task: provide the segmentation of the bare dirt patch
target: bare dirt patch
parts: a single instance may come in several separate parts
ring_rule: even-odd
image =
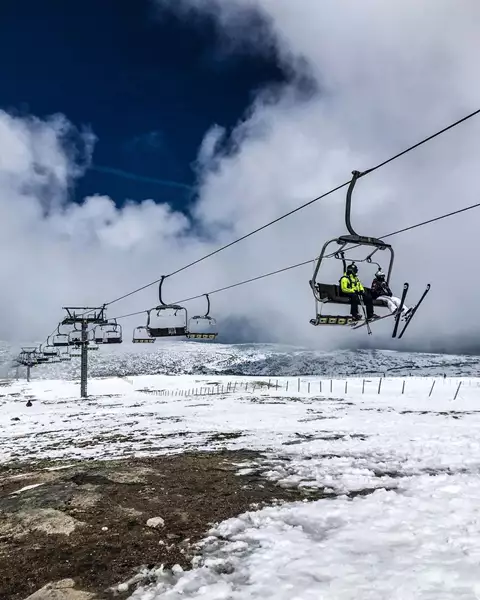
[[[311,492],[294,489],[283,489],[255,474],[237,475],[238,468],[262,458],[258,453],[242,451],[198,453],[104,462],[88,461],[61,464],[44,461],[34,464],[4,465],[0,467],[0,596],[12,600],[22,600],[50,582],[72,579],[77,590],[95,593],[95,598],[108,599],[114,596],[110,587],[128,580],[142,568],[163,564],[166,568],[177,564],[189,568],[192,554],[191,545],[203,538],[212,524],[237,515],[254,507],[259,508],[275,501],[291,501],[313,496]],[[127,592],[116,596],[121,598],[132,593],[132,588]]]

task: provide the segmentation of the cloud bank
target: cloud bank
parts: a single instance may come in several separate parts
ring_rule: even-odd
[[[247,44],[252,52],[274,52],[291,76],[289,85],[261,90],[235,130],[227,133],[218,122],[206,133],[197,161],[199,183],[198,198],[190,218],[149,200],[117,209],[108,197],[92,196],[79,205],[67,202],[70,187],[92,160],[93,134],[75,130],[65,118],[21,119],[0,112],[0,223],[3,251],[0,337],[21,338],[46,335],[61,316],[61,305],[105,302],[176,268],[348,179],[353,169],[364,170],[479,106],[480,90],[476,64],[480,51],[480,7],[475,0],[425,0],[421,7],[412,0],[366,0],[360,4],[352,0],[178,0],[174,6],[187,20],[197,13],[213,14],[231,53]],[[477,337],[476,308],[480,287],[476,277],[479,210],[392,239],[397,257],[392,282],[397,289],[410,280],[412,299],[428,281],[433,285],[430,297],[404,344],[418,349],[471,350]],[[357,185],[353,214],[354,225],[360,233],[378,236],[479,200],[477,173],[480,156],[480,119],[472,120],[361,181]],[[344,192],[340,192],[166,282],[165,298],[178,300],[316,256],[325,240],[345,232],[343,220]],[[363,333],[314,328],[308,322],[315,314],[308,283],[313,265],[211,297],[212,313],[237,323],[249,322],[257,338],[325,347],[388,344],[389,325],[379,323],[378,334],[367,340]],[[157,292],[154,287],[110,308],[110,316],[155,305]],[[333,262],[324,269],[325,280],[337,281],[339,264]],[[202,311],[202,300],[191,304],[192,312]],[[171,9],[171,3],[156,1],[162,9]],[[373,271],[363,271],[367,283]]]

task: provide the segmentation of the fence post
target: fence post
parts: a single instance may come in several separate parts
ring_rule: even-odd
[[[276,381],[275,389],[278,390],[278,378]]]
[[[319,390],[321,394],[322,392],[322,382],[320,379],[319,386]]]
[[[462,381],[461,381],[458,386],[454,397],[453,400],[455,400],[456,399],[459,392],[460,388],[462,384]]]
[[[296,391],[300,392],[300,378],[298,378],[298,390]]]
[[[436,380],[434,380],[429,393],[429,397],[431,396],[436,382]]]
[[[362,394],[364,394],[365,384],[365,379],[363,379],[362,386]]]
[[[311,384],[312,383],[308,382],[308,393],[310,393],[310,388]]]
[[[330,383],[330,391],[332,394],[333,388],[333,381],[331,378]]]
[[[348,380],[346,380],[345,383],[345,393],[347,393],[348,389]]]
[[[248,386],[248,382],[245,382],[245,391],[247,391]]]
[[[234,386],[234,390],[233,390],[235,393],[236,389],[237,383],[235,380]]]
[[[405,380],[403,380],[402,389],[402,395],[404,394],[405,386]]]
[[[381,390],[382,380],[381,376],[379,379],[378,394],[380,394]]]
[[[289,381],[287,378],[286,387],[286,391],[288,391]]]

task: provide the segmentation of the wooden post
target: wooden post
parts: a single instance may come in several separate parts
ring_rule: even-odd
[[[382,393],[381,392],[382,379],[380,376],[379,381],[378,390],[378,394]]]
[[[333,388],[333,381],[331,378],[330,383],[330,391],[332,394]]]
[[[453,400],[456,400],[457,396],[462,385],[462,381],[461,381],[458,386],[454,397]]]
[[[311,386],[310,382],[308,382],[308,393],[310,393],[310,386]]]
[[[405,386],[405,380],[403,380],[402,389],[402,395],[404,394]]]
[[[300,392],[300,378],[298,378],[298,390],[296,391]]]
[[[347,393],[348,389],[348,380],[346,380],[345,383],[345,394]]]
[[[286,387],[286,391],[288,391],[289,384],[289,380],[287,378]]]
[[[320,379],[319,386],[319,390],[321,394],[322,392],[322,382]]]
[[[434,380],[429,393],[429,397],[431,397],[436,381],[437,380]]]
[[[278,380],[277,378],[276,383],[275,389],[278,390]]]

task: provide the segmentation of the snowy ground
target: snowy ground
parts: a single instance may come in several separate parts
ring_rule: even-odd
[[[252,469],[282,486],[306,486],[324,491],[326,499],[249,513],[216,526],[205,541],[194,569],[185,573],[180,570],[159,575],[158,584],[135,591],[134,600],[178,599],[239,600],[273,599],[280,600],[480,599],[480,379],[406,378],[383,379],[379,392],[379,379],[349,379],[346,392],[345,380],[323,380],[321,394],[319,378],[301,378],[301,393],[296,393],[297,379],[289,379],[289,392],[285,391],[286,378],[279,378],[279,387],[245,392],[241,384],[258,382],[259,378],[181,376],[141,376],[90,381],[88,401],[78,400],[79,384],[69,381],[4,382],[0,390],[0,462],[47,457],[65,458],[138,456],[195,449],[249,448],[265,452],[265,459],[239,466],[243,470]],[[237,381],[236,391],[217,395],[157,396],[140,390],[170,390],[170,394],[208,388]],[[27,408],[24,401],[31,395],[34,406]],[[222,441],[211,434],[228,433]]]

